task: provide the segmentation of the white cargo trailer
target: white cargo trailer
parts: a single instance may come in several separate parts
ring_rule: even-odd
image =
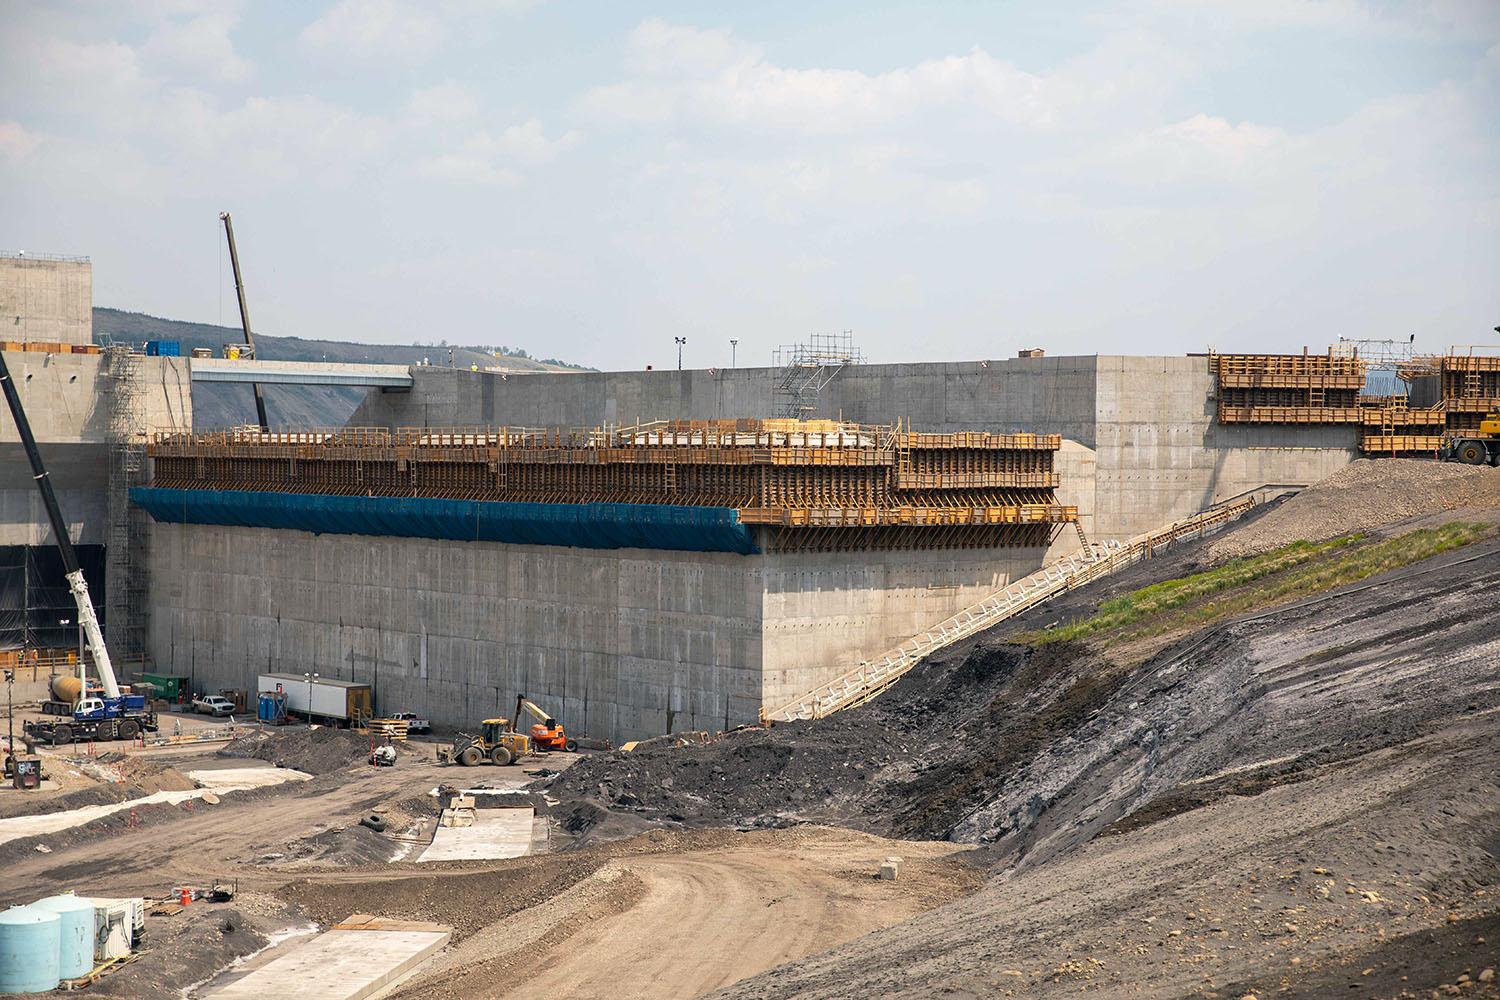
[[[281,691],[285,694],[287,711],[315,720],[352,722],[356,720],[369,718],[373,709],[373,697],[369,685],[320,677],[310,680],[301,674],[287,673],[259,674],[258,693]]]

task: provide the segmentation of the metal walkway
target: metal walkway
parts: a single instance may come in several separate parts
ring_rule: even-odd
[[[762,722],[781,722],[818,718],[870,701],[933,652],[1041,604],[1052,597],[1150,557],[1177,542],[1204,537],[1260,505],[1303,487],[1299,486],[1265,487],[1123,543],[1116,541],[1090,544],[1085,550],[1062,559],[1013,584],[874,659],[863,661],[855,668],[778,709],[762,713]]]
[[[414,380],[407,365],[217,359],[213,358],[194,358],[189,360],[191,382],[204,382],[373,387],[393,389],[410,389]]]

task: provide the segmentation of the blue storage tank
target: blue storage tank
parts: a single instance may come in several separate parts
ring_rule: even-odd
[[[92,902],[70,893],[43,898],[29,905],[37,912],[53,912],[59,916],[57,973],[60,979],[69,979],[88,975],[94,964],[95,907]]]
[[[60,917],[57,913],[38,910],[28,906],[17,906],[0,913],[0,993],[39,993],[56,989],[60,981],[58,966]]]

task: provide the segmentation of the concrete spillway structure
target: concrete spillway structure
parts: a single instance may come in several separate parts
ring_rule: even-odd
[[[812,421],[664,422],[578,432],[496,429],[166,436],[153,444],[154,486],[133,493],[153,517],[151,652],[207,687],[250,685],[257,671],[307,672],[373,684],[380,711],[414,707],[442,724],[462,724],[503,711],[519,690],[542,700],[579,732],[621,740],[687,728],[724,728],[749,721],[829,678],[850,661],[881,651],[1040,566],[1050,542],[1078,513],[1055,499],[1057,436],[917,433],[901,428]]]

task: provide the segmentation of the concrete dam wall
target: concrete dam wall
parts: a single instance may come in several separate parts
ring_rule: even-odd
[[[310,671],[377,684],[378,709],[426,712],[440,724],[467,725],[506,708],[518,690],[545,701],[579,731],[620,741],[685,728],[716,729],[748,721],[953,614],[1079,544],[1070,526],[1042,546],[734,554],[320,534],[267,527],[155,523],[151,543],[150,651],[161,667],[192,676],[200,689],[250,686],[259,671]],[[851,366],[838,374],[819,398],[817,417],[879,424],[901,418],[922,432],[1059,433],[1056,494],[1092,538],[1126,538],[1265,484],[1309,483],[1323,478],[1358,455],[1353,428],[1224,426],[1216,422],[1215,381],[1206,358],[1081,357],[936,364]],[[371,391],[350,426],[387,428],[580,427],[665,419],[706,420],[764,417],[772,408],[771,370],[509,375],[416,367],[410,393]]]

